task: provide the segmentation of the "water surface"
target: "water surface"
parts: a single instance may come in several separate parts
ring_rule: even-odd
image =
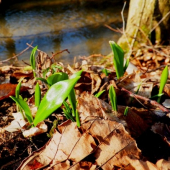
[[[33,40],[33,46],[38,45],[39,49],[44,51],[51,56],[51,52],[55,53],[64,49],[68,49],[71,53],[69,54],[65,52],[60,55],[56,57],[58,61],[63,61],[66,63],[72,63],[75,56],[87,56],[98,53],[105,55],[111,52],[108,41],[111,40],[117,41],[121,35],[108,29],[103,25],[108,24],[114,28],[122,26],[122,22],[120,14],[122,8],[122,4],[116,5],[112,2],[108,0],[103,2],[97,1],[86,1],[50,0],[52,1],[44,0],[39,1],[32,1],[21,3],[16,4],[12,6],[0,15],[0,61],[11,57],[19,53],[27,47],[26,43],[31,43]],[[23,54],[19,58],[20,62],[22,60],[29,61],[30,49]],[[127,11],[125,11],[125,16],[127,15]]]

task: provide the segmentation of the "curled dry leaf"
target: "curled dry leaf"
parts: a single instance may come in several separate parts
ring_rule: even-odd
[[[101,79],[99,75],[97,74],[95,74],[91,73],[90,75],[92,79],[92,88],[91,86],[92,90],[91,88],[91,94],[92,94],[97,91],[98,91],[101,85]]]

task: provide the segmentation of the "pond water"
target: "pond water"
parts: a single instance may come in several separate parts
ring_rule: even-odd
[[[27,47],[26,43],[31,43],[33,40],[33,46],[38,45],[38,48],[51,56],[51,52],[55,53],[64,49],[68,49],[70,53],[65,52],[56,56],[56,60],[72,64],[74,57],[84,56],[88,56],[92,54],[100,54],[105,55],[109,54],[111,50],[108,41],[111,40],[117,41],[121,34],[112,31],[103,25],[107,24],[114,28],[121,28],[122,24],[121,14],[120,13],[122,9],[123,3],[118,5],[114,3],[110,0],[100,1],[66,0],[44,0],[38,1],[27,1],[22,3],[18,3],[9,7],[0,14],[0,60],[8,59],[19,53]],[[30,49],[18,57],[19,60],[29,61],[31,49]],[[127,16],[127,10],[125,10],[125,16]]]

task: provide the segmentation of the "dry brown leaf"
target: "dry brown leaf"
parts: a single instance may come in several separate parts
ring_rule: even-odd
[[[78,100],[78,108],[77,108],[80,115],[81,121],[86,120],[88,116],[92,116],[101,117],[101,118],[114,120],[117,119],[113,114],[111,106],[107,103],[102,100],[99,99],[94,96],[89,94],[86,92],[84,92]]]
[[[150,127],[153,122],[153,116],[148,110],[142,109],[129,108],[129,110],[127,116],[124,116],[124,112],[125,108],[124,106],[118,106],[118,111],[117,118],[114,114],[110,105],[102,100],[99,99],[94,96],[84,92],[78,100],[78,108],[77,108],[79,112],[81,121],[83,122],[87,120],[89,116],[92,116],[106,119],[115,120],[125,125],[126,129],[133,137],[137,137],[141,135],[144,131]]]
[[[67,159],[66,161],[58,163],[59,164],[54,164],[56,165],[52,166],[44,169],[47,170],[61,170],[59,169],[64,170],[68,170],[70,167],[70,163]]]
[[[132,157],[138,159],[139,159],[140,151],[137,147],[135,140],[131,138],[131,137],[125,130],[122,124],[112,121],[113,126],[115,126],[116,127],[112,130],[110,130],[110,133],[105,137],[103,142],[100,144],[95,153],[96,161],[97,165],[98,165],[104,169],[113,169],[114,165],[115,166],[122,168],[128,165],[130,163],[126,161],[125,162],[123,157],[125,156]],[[108,123],[109,120],[108,120],[104,123]]]
[[[91,86],[92,90],[91,88],[91,94],[92,94],[97,91],[98,91],[101,85],[101,79],[99,75],[97,74],[95,74],[91,73],[90,75],[92,79],[92,88]]]
[[[7,83],[5,84],[0,84],[0,100],[2,100],[8,98],[10,96],[14,96],[15,95],[15,91],[17,84],[13,84]],[[26,91],[28,88],[29,87],[22,86],[20,91],[23,92],[21,91]]]
[[[170,84],[166,84],[164,88],[164,92],[170,97]]]
[[[40,148],[38,151],[34,152],[33,153],[33,154],[26,158],[18,168],[18,170],[32,170],[31,167],[36,166],[35,161],[36,163],[38,162],[41,168],[48,165],[54,158],[58,148],[57,147],[58,143],[59,144],[61,136],[61,134],[56,131],[55,134],[44,147]]]

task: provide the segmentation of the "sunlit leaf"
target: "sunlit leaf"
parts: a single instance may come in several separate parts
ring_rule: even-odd
[[[78,110],[76,108],[76,117],[77,127],[80,127],[81,126],[80,121]]]
[[[103,93],[105,90],[103,90],[99,92],[94,96],[98,98],[103,94]]]
[[[30,57],[30,63],[32,67],[33,71],[34,71],[35,71],[36,67],[35,53],[36,53],[38,46],[35,46],[32,51]],[[34,76],[35,76],[35,72],[34,72]]]
[[[15,97],[18,98],[19,98],[20,91],[21,85],[22,80],[21,79],[16,87],[15,92]]]
[[[68,99],[72,108],[72,116],[75,117],[76,115],[76,98],[75,91],[73,88],[68,96]],[[70,78],[71,79],[72,79],[78,76],[82,76],[81,75],[83,71],[81,70],[73,74]]]
[[[168,72],[169,74],[168,70],[168,66],[166,66],[162,72],[161,77],[159,90],[159,94],[162,94],[164,88],[168,78]],[[157,101],[159,103],[160,103],[161,97],[159,97]]]
[[[49,86],[50,84],[50,86],[60,81],[68,79],[68,75],[66,73],[60,72],[56,72],[58,73],[53,74],[47,78],[47,82]]]
[[[28,105],[24,100],[11,96],[10,97],[24,110],[25,114],[25,115],[29,123],[32,123],[33,122],[33,118],[31,112],[31,111]]]
[[[36,114],[35,118],[33,122],[35,126],[40,122],[44,120],[49,116],[57,109],[61,106],[64,100],[66,99],[70,92],[73,88],[76,83],[79,79],[80,78],[79,76],[77,77],[72,79],[61,81],[58,82],[51,86],[50,88],[45,95],[41,102],[38,110]]]
[[[39,107],[39,106],[41,99],[41,90],[39,85],[37,82],[35,89],[35,106]]]
[[[123,67],[124,61],[124,53],[120,46],[113,41],[109,41],[110,45],[114,55],[113,62],[115,67],[116,73],[118,79],[123,76],[124,72],[124,65]]]

